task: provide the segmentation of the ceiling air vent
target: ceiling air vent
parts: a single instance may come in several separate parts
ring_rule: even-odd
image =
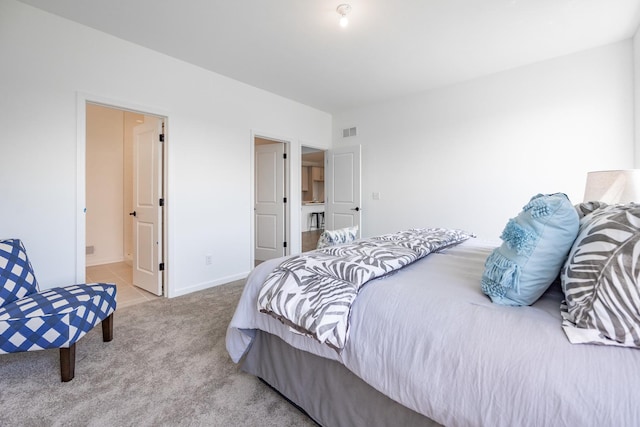
[[[342,130],[343,134],[343,138],[352,137],[357,135],[357,129],[356,127],[352,127],[350,128],[346,128]]]

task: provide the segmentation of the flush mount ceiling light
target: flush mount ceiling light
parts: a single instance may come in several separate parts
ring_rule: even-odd
[[[345,28],[348,24],[348,20],[347,16],[350,12],[352,8],[349,4],[341,4],[337,6],[336,11],[341,15],[340,22],[340,26]]]

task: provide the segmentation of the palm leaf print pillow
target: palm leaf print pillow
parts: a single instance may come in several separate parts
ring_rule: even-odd
[[[563,313],[563,328],[571,343],[592,343],[640,348],[640,205],[636,204],[610,205],[595,210],[581,219],[579,233],[561,273],[562,288],[565,294],[565,303],[562,308]]]

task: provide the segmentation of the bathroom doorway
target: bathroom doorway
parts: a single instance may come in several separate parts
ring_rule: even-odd
[[[85,277],[87,282],[107,282],[116,284],[118,291],[118,303],[120,307],[151,300],[163,295],[162,252],[162,210],[163,165],[164,118],[102,104],[86,102],[85,191],[86,212],[85,221]],[[150,144],[141,139],[146,128],[152,129]],[[150,285],[145,281],[147,276],[151,277]],[[146,179],[147,175],[158,179]],[[151,215],[145,215],[145,207]],[[155,147],[151,152],[148,146]]]

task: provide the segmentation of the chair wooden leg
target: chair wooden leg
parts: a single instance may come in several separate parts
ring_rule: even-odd
[[[75,372],[75,343],[68,348],[60,348],[60,358],[61,378],[62,382],[66,382],[70,381],[74,378]]]
[[[73,380],[75,373],[75,356],[76,342],[68,348],[60,348],[60,365],[62,382],[67,382]],[[101,322],[102,323],[103,341],[106,342],[112,341],[113,337],[113,313]]]
[[[113,337],[113,313],[111,313],[108,317],[103,320],[102,323],[103,340],[104,342],[108,342],[112,341]]]

